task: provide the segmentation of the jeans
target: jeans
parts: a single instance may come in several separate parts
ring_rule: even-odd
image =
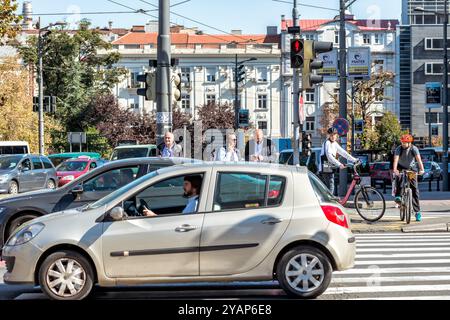
[[[410,181],[410,185],[412,192],[412,197],[413,197],[412,201],[414,212],[420,212],[419,192],[419,188],[417,179],[417,175],[415,179]],[[395,176],[395,187],[396,185],[395,196],[400,198],[401,194],[401,173],[399,176]]]
[[[324,184],[327,186],[331,193],[332,194],[334,195],[335,187],[334,177],[334,173],[325,173],[321,172],[320,175],[320,177]]]

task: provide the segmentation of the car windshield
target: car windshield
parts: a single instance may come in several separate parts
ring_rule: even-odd
[[[143,182],[154,177],[158,175],[158,171],[154,171],[150,173],[149,173],[134,181],[118,189],[110,194],[86,207],[85,207],[83,211],[92,209],[96,209],[101,207],[107,204],[115,199],[120,197],[127,192]]]
[[[378,163],[374,165],[374,170],[389,170],[390,168],[390,167],[389,163]]]
[[[148,152],[148,148],[125,148],[121,149],[118,149],[114,150],[111,160],[116,160],[134,158],[146,157]]]
[[[57,167],[57,171],[62,172],[80,172],[85,170],[88,164],[88,162],[86,161],[65,161],[65,162],[61,164]]]
[[[22,158],[23,157],[17,156],[3,156],[1,157],[0,158],[0,170],[8,170],[16,168],[17,165]]]
[[[337,199],[332,195],[330,191],[317,176],[310,172],[309,171],[308,175],[312,186],[315,192],[317,197],[321,203],[337,203]]]

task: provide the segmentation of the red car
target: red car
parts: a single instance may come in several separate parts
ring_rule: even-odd
[[[58,185],[60,187],[74,180],[80,176],[104,164],[103,160],[94,159],[84,156],[80,156],[79,158],[69,159],[60,164],[56,169],[57,176],[59,180]]]
[[[390,168],[390,163],[388,162],[376,162],[371,169],[371,179],[373,184],[374,184],[381,181],[385,183],[387,184],[385,185],[391,185],[392,181],[391,176],[392,178],[392,174]]]

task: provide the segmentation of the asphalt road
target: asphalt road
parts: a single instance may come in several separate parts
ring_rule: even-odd
[[[399,233],[382,233],[378,234],[357,234],[357,254],[354,268],[343,272],[335,272],[330,287],[319,299],[332,300],[372,300],[391,300],[402,299],[409,300],[422,300],[433,299],[450,300],[450,233],[403,234]],[[276,282],[252,283],[176,285],[155,285],[140,287],[110,289],[98,288],[91,298],[96,300],[167,299],[287,299],[286,295],[278,286]],[[32,300],[37,299],[46,299],[39,289],[28,286],[22,286],[18,287],[5,285],[0,281],[0,299]],[[0,265],[0,277],[3,273],[5,268]]]

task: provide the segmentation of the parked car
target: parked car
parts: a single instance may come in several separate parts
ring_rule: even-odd
[[[0,200],[0,248],[4,242],[15,229],[27,221],[46,214],[78,207],[94,202],[136,179],[150,172],[160,168],[188,162],[193,162],[195,160],[178,158],[172,159],[150,158],[142,158],[138,159],[130,159],[112,162],[106,164],[81,176],[73,181],[55,190],[49,190],[30,194],[26,194]]]
[[[119,189],[96,202],[84,207],[39,218],[24,225],[11,236],[2,250],[7,269],[3,279],[6,284],[27,283],[38,285],[49,298],[62,300],[82,299],[88,296],[94,285],[111,286],[152,283],[218,281],[222,282],[243,281],[264,281],[276,279],[284,290],[293,297],[314,298],[326,291],[332,277],[332,272],[353,268],[355,256],[355,238],[349,228],[349,218],[345,211],[318,178],[304,168],[266,164],[216,163],[202,163],[175,166],[153,172]],[[189,214],[181,213],[188,200],[184,197],[182,183],[185,176],[198,176],[203,180],[196,212]],[[153,211],[159,216],[151,217],[142,216],[144,207]]]
[[[303,156],[300,152],[300,165],[308,167],[308,169],[312,172],[316,174],[318,172],[320,164],[320,158],[321,148],[312,148],[311,153],[311,155],[307,157]],[[282,164],[293,165],[293,149],[286,149],[280,152],[279,160],[279,163]]]
[[[36,155],[4,155],[0,156],[0,193],[16,194],[21,192],[37,190],[46,188],[49,189],[53,189],[56,187],[57,179],[55,168],[47,157]]]
[[[443,171],[439,165],[439,164],[433,161],[428,161],[423,163],[424,165],[425,173],[422,175],[418,175],[418,180],[419,182],[424,181],[428,181],[432,180],[434,181],[443,179]],[[417,166],[416,166],[415,170],[418,171]]]
[[[390,163],[388,162],[377,162],[372,165],[370,176],[371,178],[372,185],[383,183],[387,185],[391,185],[392,183],[392,173],[390,169]]]
[[[101,159],[101,155],[99,153],[91,152],[70,152],[72,153],[68,153],[52,154],[47,157],[51,160],[55,167],[56,167],[63,162],[69,159],[77,158],[81,156],[86,156],[92,159]]]
[[[107,162],[99,159],[92,159],[87,156],[80,156],[80,157],[72,159],[67,160],[62,163],[56,168],[59,181],[58,182],[58,186],[60,187],[74,180],[80,176],[92,170],[105,164]]]
[[[4,155],[25,154],[29,154],[30,150],[28,142],[22,141],[0,141],[0,155]]]
[[[131,158],[148,157],[154,157],[157,153],[157,149],[156,145],[126,145],[122,146],[119,146],[115,148],[111,156],[110,160],[112,161]]]

